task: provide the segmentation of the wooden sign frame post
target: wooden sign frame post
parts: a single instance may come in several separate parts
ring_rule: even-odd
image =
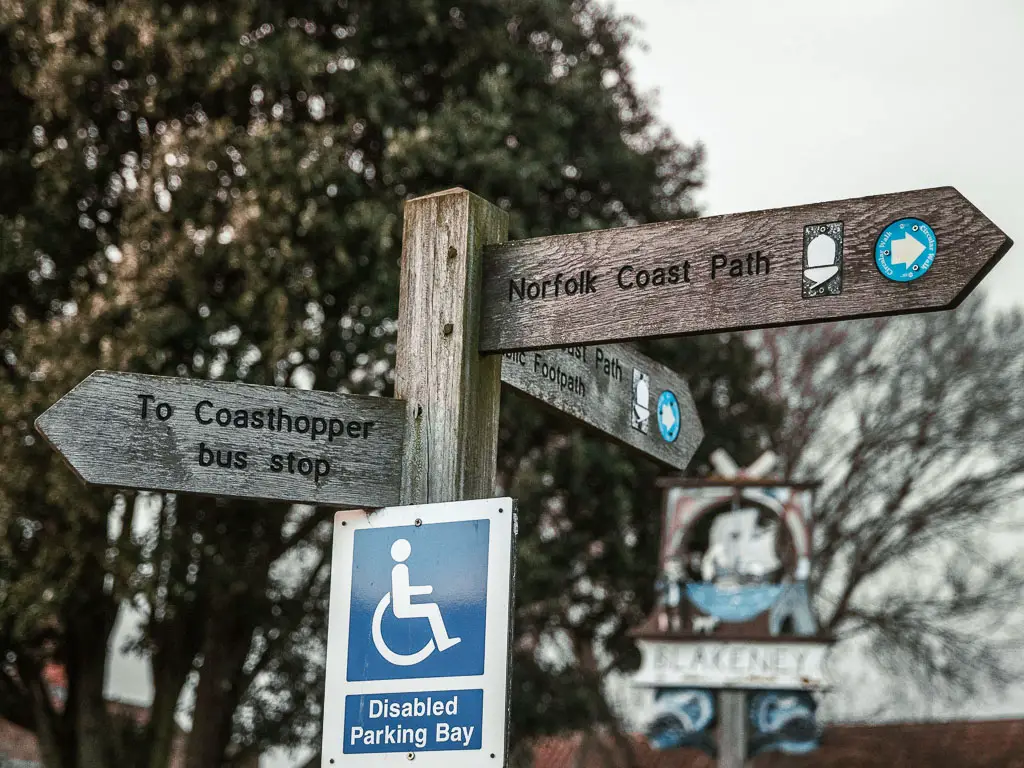
[[[747,757],[747,692],[742,689],[723,689],[718,692],[719,714],[719,751],[718,764],[719,768],[744,768]],[[740,492],[738,488],[733,491],[732,507],[735,511],[740,505]]]
[[[718,768],[745,768],[747,756],[747,695],[743,689],[727,689],[719,692],[719,747]]]
[[[480,306],[483,247],[507,240],[508,214],[465,189],[458,188],[406,201],[404,210],[395,395],[406,403],[407,417],[401,488],[402,505],[486,498],[494,493],[501,378],[501,355],[482,356],[479,351]]]

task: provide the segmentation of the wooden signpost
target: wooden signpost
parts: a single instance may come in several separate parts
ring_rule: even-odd
[[[629,347],[609,342],[942,309],[958,304],[1012,244],[1008,238],[954,189],[942,188],[791,208],[506,243],[508,214],[464,189],[454,189],[408,201],[405,206],[394,399],[106,372],[94,373],[37,419],[36,427],[86,482],[112,486],[369,508],[470,500],[494,496],[499,397],[501,381],[675,468],[685,468],[702,436],[690,393],[680,377]],[[742,697],[725,696],[724,719],[742,730]],[[484,706],[481,728],[505,727],[507,710]],[[501,768],[505,749],[489,754]],[[326,723],[325,738],[340,724]],[[397,563],[409,554],[391,550]]]
[[[480,351],[489,352],[556,347],[650,337],[675,336],[955,308],[1010,247],[1013,242],[955,189],[946,187],[780,209],[523,240],[488,249],[485,261]]]
[[[88,377],[38,418],[35,426],[85,482],[108,486],[348,506],[397,504],[405,420],[404,404],[396,400],[264,386],[98,371]]]
[[[503,382],[547,405],[572,416],[600,432],[676,469],[685,469],[703,438],[703,432],[688,385],[677,373],[642,354],[631,345],[610,344],[587,347],[580,346],[555,350],[505,353],[502,361],[501,378]]]

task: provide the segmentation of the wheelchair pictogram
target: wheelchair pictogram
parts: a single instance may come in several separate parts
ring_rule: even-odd
[[[371,631],[374,645],[382,657],[392,664],[399,666],[413,666],[427,659],[435,650],[442,652],[460,643],[462,638],[449,636],[439,606],[435,603],[413,603],[411,597],[431,595],[433,591],[433,585],[411,585],[409,569],[405,562],[412,553],[411,542],[401,537],[392,544],[390,552],[395,564],[391,572],[391,590],[385,594],[377,604],[372,620]],[[395,618],[400,620],[426,618],[430,625],[432,636],[423,647],[414,653],[404,654],[397,653],[388,646],[383,636],[382,625],[385,614],[390,605]]]
[[[348,640],[347,674],[350,680],[387,680],[459,676],[483,673],[486,633],[488,575],[489,521],[473,520],[356,530],[354,536]]]

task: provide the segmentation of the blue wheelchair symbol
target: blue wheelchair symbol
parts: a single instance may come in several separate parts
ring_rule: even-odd
[[[483,673],[486,624],[487,558],[489,539],[489,520],[359,530],[355,532],[349,636],[348,677],[349,681],[478,675]]]
[[[411,597],[421,595],[430,595],[433,591],[432,585],[414,586],[410,584],[409,568],[404,562],[409,558],[412,549],[409,540],[402,538],[395,541],[391,548],[391,555],[396,564],[392,567],[391,590],[382,597],[375,610],[372,622],[372,638],[377,651],[389,662],[398,666],[409,666],[417,664],[429,657],[434,650],[443,651],[461,642],[461,638],[448,636],[446,627],[438,605],[434,603],[417,604],[412,602]],[[384,639],[382,630],[383,618],[390,603],[397,619],[427,618],[433,636],[418,652],[411,654],[399,654],[391,650]]]

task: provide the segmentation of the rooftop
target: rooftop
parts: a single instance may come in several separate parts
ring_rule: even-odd
[[[1024,719],[867,725],[826,725],[821,749],[806,756],[792,756],[769,752],[754,758],[749,765],[754,768],[912,768],[1024,768]],[[616,748],[608,739],[588,740],[588,755],[579,763],[574,762],[581,745],[581,735],[545,738],[535,746],[534,768],[616,768],[629,765],[624,750],[632,750],[635,768],[714,768],[715,760],[695,749],[653,751],[642,737],[631,736],[622,748]]]

